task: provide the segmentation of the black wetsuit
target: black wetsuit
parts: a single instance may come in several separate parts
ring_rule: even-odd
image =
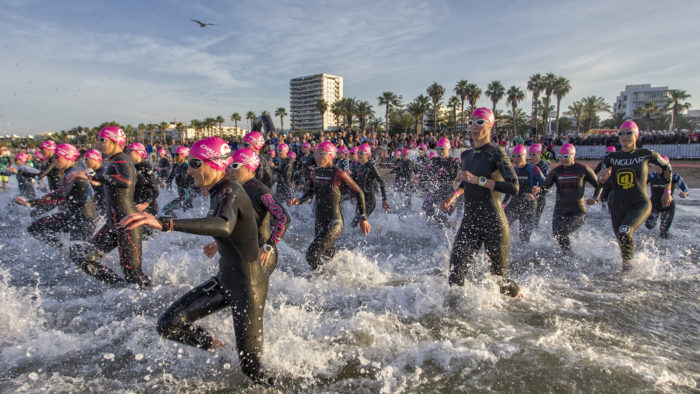
[[[243,187],[230,176],[226,176],[209,189],[210,207],[207,218],[187,219],[173,219],[173,230],[187,233],[214,237],[220,254],[218,274],[186,293],[174,302],[160,317],[157,324],[157,332],[165,338],[204,349],[211,349],[213,337],[203,328],[191,323],[227,307],[231,308],[237,349],[242,370],[248,376],[256,381],[264,381],[260,360],[263,344],[263,316],[269,281],[259,262],[258,232],[254,208]],[[161,218],[162,223],[169,220]]]
[[[608,182],[602,184],[602,191],[600,199],[601,202],[605,202],[606,203],[609,199],[610,192],[612,191],[612,183]],[[603,163],[601,160],[596,166],[593,170],[595,174],[598,174],[602,167]],[[610,153],[606,153],[606,157],[608,154]]]
[[[378,184],[383,202],[387,199],[386,195],[385,184],[380,174],[374,161],[370,160],[363,164],[359,164],[356,166],[352,176],[353,179],[361,189],[364,194],[366,209],[366,217],[370,217],[376,206],[375,190],[376,190]],[[361,215],[358,210],[351,226],[357,226],[360,221]]]
[[[167,157],[163,157],[159,159],[157,166],[158,170],[157,169],[158,179],[160,181],[167,181],[168,177],[168,173],[170,168],[170,161]],[[170,186],[169,182],[167,186]]]
[[[259,156],[260,162],[255,172],[255,179],[259,180],[268,187],[272,189],[274,182],[272,169],[269,163],[269,157],[265,154],[258,154]]]
[[[651,198],[652,210],[645,224],[648,229],[653,229],[660,218],[660,237],[665,238],[669,238],[669,230],[672,224],[675,214],[675,200],[667,207],[663,207],[661,200],[669,181],[662,176],[655,173],[648,176],[648,183],[651,189]],[[671,195],[675,190],[677,184],[685,193],[688,189],[683,179],[678,173],[672,174]]]
[[[628,268],[634,253],[634,234],[647,218],[651,211],[651,203],[646,191],[648,168],[648,163],[656,164],[664,170],[671,170],[670,163],[661,157],[657,152],[646,149],[635,149],[630,152],[619,151],[611,153],[603,159],[602,169],[612,167],[612,172],[607,182],[611,182],[612,192],[609,202],[612,226],[620,245],[623,262],[623,268]]]
[[[511,198],[505,208],[506,217],[511,225],[517,219],[520,223],[519,239],[524,242],[529,242],[532,231],[536,225],[537,205],[537,197],[532,192],[533,187],[540,186],[544,184],[545,179],[538,166],[529,163],[521,167],[514,167],[519,183],[519,190],[517,194]]]
[[[434,218],[438,224],[445,224],[448,220],[448,215],[452,214],[455,208],[454,204],[446,214],[442,207],[442,203],[450,197],[455,188],[455,181],[460,169],[460,159],[447,157],[448,158],[433,157],[426,168],[421,175],[421,183],[424,187],[426,193],[423,207],[428,218]]]
[[[546,192],[542,192],[537,195],[537,208],[534,225],[536,228],[539,224],[541,216],[546,204]],[[550,163],[544,160],[540,160],[540,162],[536,165],[540,170],[540,171],[546,179],[550,172]]]
[[[174,215],[174,210],[182,208],[184,212],[193,207],[193,179],[187,174],[188,164],[186,161],[181,164],[179,163],[175,163],[168,178],[168,185],[174,180],[177,188],[178,197],[166,204],[163,208],[163,213],[167,215]]]
[[[135,191],[134,199],[136,204],[148,202],[149,204],[145,211],[155,216],[158,212],[157,198],[159,195],[158,185],[156,181],[154,171],[149,163],[145,161],[139,163],[134,165],[138,175]]]
[[[464,191],[464,215],[453,244],[450,260],[449,284],[463,286],[467,274],[471,268],[475,255],[483,244],[491,263],[491,273],[501,277],[501,292],[514,296],[518,294],[519,288],[515,283],[506,280],[510,247],[510,229],[501,202],[501,193],[516,195],[519,189],[518,178],[503,149],[492,143],[480,147],[464,151],[461,155],[461,169],[495,181],[494,190],[465,182],[459,185]]]
[[[429,162],[429,160],[426,155],[419,155],[416,160],[415,165],[415,172],[417,173],[421,173],[427,166]]]
[[[315,237],[307,251],[306,259],[312,269],[318,269],[323,263],[322,258],[330,259],[335,255],[334,243],[341,235],[343,228],[343,219],[340,204],[341,195],[340,186],[345,184],[356,193],[357,203],[357,209],[361,217],[366,218],[366,209],[364,193],[346,172],[334,166],[329,167],[318,167],[312,172],[304,194],[300,199],[300,204],[309,201],[316,195],[315,212]]]
[[[294,194],[294,186],[292,181],[293,165],[290,158],[280,158],[279,163],[275,170],[277,174],[277,179],[276,194],[282,202],[283,201],[288,202]]]
[[[243,186],[251,201],[255,214],[258,231],[258,246],[262,248],[264,244],[268,244],[273,247],[273,251],[270,256],[267,264],[263,269],[265,275],[269,276],[274,270],[277,264],[278,255],[276,245],[281,239],[291,223],[291,218],[284,208],[283,203],[289,200],[277,199],[270,189],[261,182],[256,179],[252,179],[244,184]]]
[[[50,191],[53,191],[61,187],[63,180],[64,171],[59,169],[55,167],[56,156],[54,156],[46,162],[42,162],[41,174],[40,174],[38,179],[42,179],[47,176],[47,179]]]
[[[108,211],[106,202],[105,198],[104,187],[100,184],[98,185],[91,185],[93,190],[93,198],[95,202],[96,208],[97,213],[102,216],[106,216]],[[101,167],[94,172],[97,173],[104,171],[105,167]]]
[[[92,189],[88,181],[76,179],[70,182],[63,182],[62,186],[50,193],[38,199],[28,201],[32,207],[42,208],[44,212],[49,211],[57,206],[60,212],[45,216],[33,222],[27,229],[32,236],[45,242],[52,247],[61,248],[63,244],[55,233],[62,232],[69,232],[71,241],[88,241],[95,229],[95,207],[92,198]],[[68,175],[73,169],[64,174]]]
[[[106,283],[117,283],[125,280],[130,283],[134,283],[142,287],[150,286],[150,280],[142,271],[142,238],[143,230],[142,226],[129,230],[118,225],[119,221],[126,215],[136,212],[134,200],[134,193],[137,180],[137,174],[134,166],[127,153],[121,152],[111,156],[109,164],[104,170],[94,175],[92,179],[100,183],[104,186],[107,216],[106,223],[93,237],[88,248],[74,250],[74,260],[84,272]],[[124,273],[124,279],[120,278],[116,273],[99,262],[101,257],[118,247],[120,264]]]
[[[556,184],[557,188],[555,205],[553,214],[552,227],[553,235],[565,253],[569,253],[571,249],[569,235],[582,226],[585,220],[587,210],[584,200],[585,183],[587,182],[595,187],[593,198],[599,198],[602,188],[594,172],[588,166],[578,163],[574,163],[569,166],[560,165],[553,170],[546,179],[543,189],[547,190]]]
[[[40,171],[26,164],[18,167],[16,177],[18,185],[18,189],[21,195],[27,199],[36,199],[36,194],[32,182],[32,180],[40,175]]]
[[[396,191],[399,193],[404,195],[406,207],[411,208],[411,198],[414,192],[413,184],[412,181],[417,165],[408,159],[404,160],[402,158],[390,172],[396,174],[394,185]]]
[[[295,181],[297,185],[303,185],[305,188],[308,184],[310,179],[311,170],[309,167],[315,167],[315,161],[313,155],[309,154],[297,158],[296,163],[296,177]]]

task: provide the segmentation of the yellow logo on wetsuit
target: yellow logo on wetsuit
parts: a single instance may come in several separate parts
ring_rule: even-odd
[[[617,173],[617,184],[623,188],[623,189],[627,189],[631,188],[635,186],[634,181],[634,172],[630,170],[624,170]]]

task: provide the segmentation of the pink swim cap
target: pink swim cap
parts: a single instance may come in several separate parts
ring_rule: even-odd
[[[27,162],[29,159],[29,155],[25,153],[21,152],[15,156],[15,160],[20,161]]]
[[[288,153],[288,157],[291,159],[296,159],[297,156],[295,152],[293,151]]]
[[[248,168],[251,172],[255,172],[259,165],[260,161],[258,156],[255,151],[249,148],[241,148],[234,152],[232,156],[232,162],[239,163]]]
[[[524,145],[520,144],[516,146],[515,146],[512,151],[512,154],[515,154],[526,155],[527,151],[527,149]]]
[[[338,151],[343,154],[348,154],[349,151],[348,150],[346,146],[342,146],[338,148]]]
[[[419,149],[425,151],[428,149],[427,145],[425,143],[421,143],[420,145],[419,143]]]
[[[126,136],[123,130],[116,126],[110,126],[104,128],[100,130],[99,135],[100,138],[105,138],[110,140],[118,144],[123,147],[126,142]]]
[[[629,121],[625,121],[620,127],[618,131],[622,131],[624,129],[628,129],[633,131],[637,133],[638,135],[639,131],[639,128],[637,124],[633,121],[631,120],[627,120]]]
[[[305,142],[301,144],[302,148],[312,149],[311,148],[311,144],[307,142]]]
[[[492,126],[494,125],[495,119],[493,112],[489,108],[485,107],[482,107],[475,109],[472,113],[470,117],[478,117],[484,119]]]
[[[352,156],[352,154],[357,154],[359,149],[358,147],[355,147],[351,148],[349,152]]]
[[[94,160],[98,162],[102,162],[103,158],[100,152],[94,149],[91,149],[85,152],[85,158],[88,159]]]
[[[393,152],[393,156],[400,156],[401,152],[398,150],[397,150]]]
[[[405,148],[404,148],[401,153],[403,155],[408,155],[409,153],[409,149]]]
[[[259,132],[255,131],[251,132],[250,132],[244,136],[243,141],[249,144],[254,150],[258,151],[263,147],[265,142],[263,137]]]
[[[277,146],[277,150],[281,152],[288,152],[289,150],[289,146],[287,144],[283,143],[282,143]]]
[[[430,152],[427,157],[429,158],[429,159],[437,156],[438,155],[434,152]]]
[[[369,144],[365,143],[364,143],[360,145],[358,149],[358,152],[361,151],[365,153],[367,155],[371,155],[371,148]]]
[[[39,149],[35,154],[35,157],[41,161],[46,161],[46,159],[43,154]]]
[[[42,142],[40,146],[41,149],[46,149],[52,151],[52,152],[55,151],[57,144],[52,140],[46,140]]]
[[[606,153],[611,153],[616,152],[616,150],[615,146],[608,146],[606,149]]]
[[[575,155],[576,153],[576,149],[574,145],[569,143],[565,143],[560,149],[559,151],[559,155]]]
[[[275,150],[271,150],[270,152],[269,150],[269,154],[271,158],[275,158],[276,156],[276,152]]]
[[[440,139],[437,144],[437,148],[445,148],[450,149],[451,145],[451,144],[448,138],[443,137],[443,138]]]
[[[189,148],[189,155],[197,158],[203,161],[207,165],[213,169],[219,171],[225,171],[226,167],[233,161],[231,155],[231,149],[227,142],[218,137],[207,137],[196,142]]]
[[[135,152],[144,159],[148,156],[147,155],[146,149],[144,145],[138,142],[134,142],[128,146],[128,149]]]
[[[324,151],[333,158],[335,158],[337,151],[336,147],[330,142],[328,141],[324,141],[326,142],[323,142],[317,146],[317,149],[320,149]]]
[[[56,155],[64,158],[69,161],[74,161],[78,158],[80,154],[78,150],[73,144],[64,143],[57,146],[55,153]]]
[[[542,145],[538,143],[530,146],[529,151],[529,153],[534,153],[541,154],[542,152]]]
[[[161,148],[158,149],[158,154],[161,155],[167,154],[167,151],[165,149]]]
[[[176,149],[176,154],[178,154],[184,157],[187,157],[189,154],[189,150],[188,148],[184,146],[181,146]]]

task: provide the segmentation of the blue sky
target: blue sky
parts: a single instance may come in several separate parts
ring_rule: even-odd
[[[491,80],[500,80],[506,88],[515,84],[524,90],[530,74],[551,72],[568,78],[574,88],[564,101],[564,107],[586,95],[600,95],[612,104],[626,84],[648,83],[686,90],[693,96],[688,102],[700,104],[700,41],[697,34],[700,1],[544,1],[329,1],[69,1],[0,0],[0,89],[0,134],[31,134],[50,130],[57,131],[79,125],[94,126],[109,119],[127,124],[185,121],[220,115],[228,119],[232,113],[260,112],[289,106],[288,87],[289,78],[323,72],[343,76],[345,95],[369,101],[377,113],[384,113],[375,100],[383,91],[393,91],[409,102],[435,81],[446,87],[448,99],[456,82],[462,78],[479,85],[483,91]],[[202,29],[190,17],[219,25]],[[530,94],[520,106],[529,108]],[[488,105],[486,96],[478,104]]]

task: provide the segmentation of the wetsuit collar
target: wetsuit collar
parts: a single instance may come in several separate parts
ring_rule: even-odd
[[[208,189],[209,195],[213,195],[219,191],[223,186],[222,186],[225,181],[232,176],[227,174],[223,177],[216,183]]]

